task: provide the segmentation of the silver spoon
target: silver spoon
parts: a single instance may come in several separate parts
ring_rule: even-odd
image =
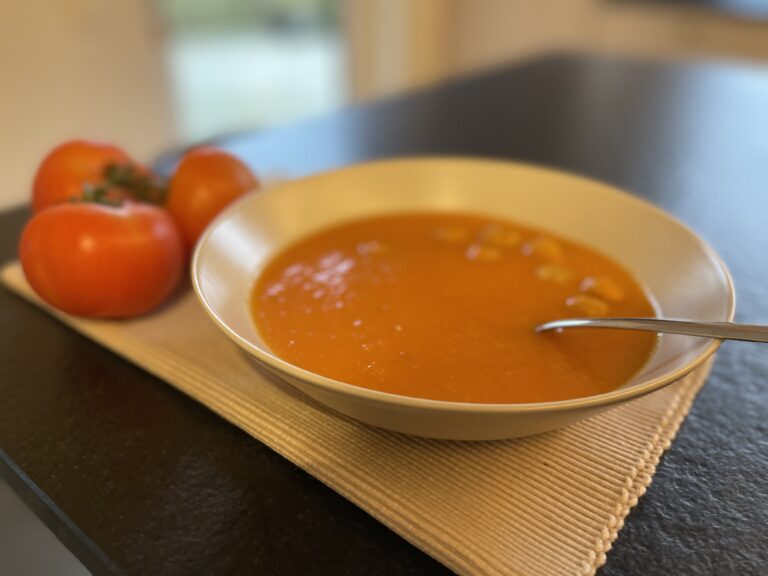
[[[535,332],[541,332],[565,328],[607,328],[636,330],[714,338],[768,343],[768,326],[741,324],[726,322],[706,322],[672,319],[642,318],[574,318],[551,321],[541,324],[535,328]]]

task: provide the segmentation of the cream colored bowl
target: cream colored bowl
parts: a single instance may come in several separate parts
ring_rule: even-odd
[[[313,232],[341,222],[377,214],[422,211],[453,211],[501,217],[546,229],[599,250],[623,264],[653,292],[663,316],[718,321],[731,321],[734,310],[734,292],[727,268],[714,252],[688,228],[653,206],[607,185],[568,174],[522,164],[454,158],[430,158],[385,161],[359,165],[284,184],[246,197],[224,212],[209,228],[195,251],[192,267],[193,285],[202,305],[223,331],[266,369],[332,409],[374,426],[409,434],[446,439],[483,440],[519,437],[559,428],[672,383],[699,365],[719,347],[719,341],[679,336],[663,336],[654,355],[641,372],[622,388],[605,394],[564,401],[527,404],[471,404],[420,399],[374,391],[320,376],[288,363],[272,354],[254,328],[249,311],[249,292],[261,268],[283,247]]]

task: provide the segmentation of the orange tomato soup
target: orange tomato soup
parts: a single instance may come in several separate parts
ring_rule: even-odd
[[[317,233],[287,248],[266,266],[254,286],[251,305],[255,325],[270,349],[280,358],[315,373],[374,390],[431,399],[481,403],[525,403],[568,399],[606,392],[621,386],[643,366],[655,347],[656,335],[629,331],[585,329],[536,334],[535,325],[555,318],[589,316],[654,316],[654,306],[641,285],[621,266],[596,251],[539,230],[503,221],[469,215],[432,213],[393,215],[351,222]]]

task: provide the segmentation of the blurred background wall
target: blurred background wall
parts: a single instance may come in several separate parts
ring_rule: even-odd
[[[660,58],[717,57],[768,62],[768,8],[759,0],[296,0],[135,0],[126,3],[109,0],[5,0],[0,27],[0,68],[4,71],[0,113],[0,207],[25,202],[35,165],[47,150],[66,138],[83,137],[115,141],[143,162],[174,145],[196,141],[231,131],[266,128],[329,111],[348,103],[388,95],[480,69],[548,52],[568,50]],[[730,6],[741,12],[714,9],[712,5]]]
[[[116,2],[96,0],[3,0],[3,14],[0,20],[0,69],[2,73],[0,102],[0,206],[23,202],[28,197],[31,178],[37,162],[48,149],[63,139],[79,135],[120,142],[140,156],[150,157],[175,140],[175,129],[172,117],[167,77],[161,58],[163,37],[151,3],[142,1]]]
[[[456,33],[455,70],[460,72],[505,61],[512,57],[521,57],[555,49],[660,57],[706,57],[768,60],[768,2],[737,0],[730,2],[704,1],[678,2],[673,1],[569,0],[538,0],[534,2],[523,0],[457,0],[455,8]]]

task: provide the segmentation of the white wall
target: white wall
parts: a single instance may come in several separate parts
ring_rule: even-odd
[[[451,72],[454,24],[456,13],[455,0],[342,0],[344,25],[348,47],[350,87],[352,97],[357,100],[367,100],[392,94],[440,80]]]
[[[347,35],[350,46],[352,91],[356,99],[365,100],[402,91],[482,68],[551,51],[574,51],[659,58],[709,57],[731,59],[745,59],[768,63],[768,21],[756,21],[702,8],[613,0],[344,0]]]
[[[454,27],[455,39],[451,55],[454,71],[461,72],[553,49],[575,49],[587,51],[662,57],[709,57],[747,59],[768,61],[768,23],[736,18],[719,12],[695,8],[603,0],[452,0],[454,7]]]
[[[0,176],[0,208],[27,201],[32,176],[38,161],[49,148],[68,137],[86,137],[113,141],[123,146],[140,160],[147,160],[175,140],[162,48],[162,34],[150,0],[3,0],[0,22]]]

